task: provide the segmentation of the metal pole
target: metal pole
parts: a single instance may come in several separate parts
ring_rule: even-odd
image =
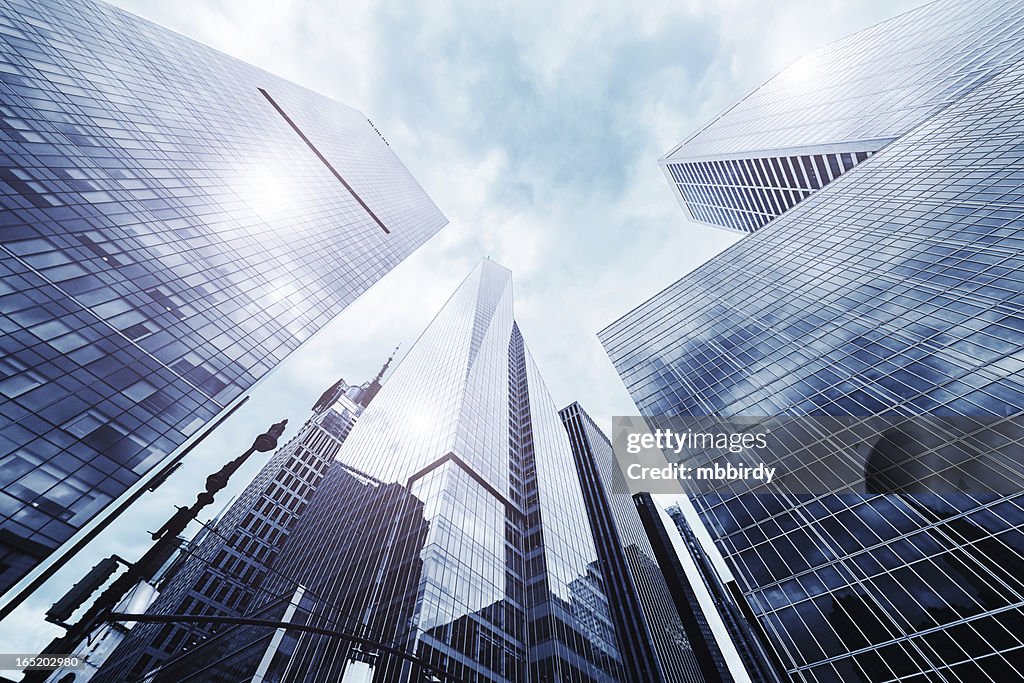
[[[180,464],[181,460],[209,435],[217,427],[240,407],[250,399],[246,396],[221,416],[196,439],[178,454],[143,485],[124,499],[98,523],[93,526],[77,541],[57,558],[51,561],[44,570],[18,593],[0,607],[0,620],[5,618],[29,597],[90,542],[145,493],[153,490],[166,479],[170,472]]]
[[[274,449],[287,424],[285,420],[271,426],[267,432],[258,436],[248,450],[226,464],[216,473],[207,478],[205,491],[199,493],[195,502],[189,507],[179,507],[176,512],[152,537],[156,542],[139,560],[134,563],[101,594],[76,624],[69,626],[65,635],[53,640],[43,653],[69,653],[98,626],[107,620],[109,615],[124,596],[140,582],[152,578],[178,548],[178,537],[201,510],[213,502],[215,494],[226,486],[230,478],[252,453],[269,451]],[[51,672],[43,670],[27,670],[22,683],[44,682]]]
[[[349,632],[300,623],[248,617],[234,617],[218,615],[170,614],[159,615],[153,614],[129,614],[112,612],[106,615],[106,620],[119,622],[172,623],[247,625],[289,630],[320,635],[349,642],[392,655],[419,666],[427,672],[437,676],[439,681],[451,681],[455,683],[465,683],[465,681],[446,671],[425,661],[411,652]]]

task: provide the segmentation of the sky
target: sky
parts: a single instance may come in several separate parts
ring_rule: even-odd
[[[369,117],[451,223],[350,306],[250,392],[251,399],[187,457],[182,468],[154,493],[147,494],[0,626],[0,642],[6,652],[36,652],[62,631],[42,621],[45,609],[96,562],[111,553],[137,559],[176,505],[190,505],[208,474],[239,453],[273,422],[289,418],[288,438],[306,418],[315,399],[341,376],[355,384],[371,378],[396,344],[407,349],[479,259],[489,257],[513,270],[517,322],[559,407],[577,400],[607,431],[611,416],[636,413],[632,402],[595,336],[601,329],[739,239],[739,235],[687,221],[656,160],[715,115],[805,52],[921,4],[918,0],[821,1],[687,0],[632,2],[528,0],[504,4],[435,0],[416,4],[393,1],[219,0],[172,3],[161,0],[117,0],[114,4],[356,108]],[[267,456],[255,455],[236,475],[204,517],[209,518],[250,480]]]

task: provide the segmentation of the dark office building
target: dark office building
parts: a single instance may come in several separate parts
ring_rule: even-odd
[[[128,680],[145,680],[157,683],[260,681],[370,681],[426,680],[432,668],[419,666],[423,660],[415,654],[415,633],[408,628],[416,613],[418,588],[422,580],[422,554],[429,530],[422,503],[399,483],[387,484],[335,460],[323,480],[308,509],[296,525],[246,616],[323,629],[342,634],[344,638],[300,631],[245,625],[221,627],[196,647],[180,652],[149,677],[129,675]],[[454,629],[473,629],[473,620],[464,618]]]
[[[671,506],[665,511],[674,524],[682,543],[681,547],[692,561],[704,590],[713,603],[715,613],[720,617],[726,633],[735,649],[744,669],[753,683],[784,683],[787,677],[781,671],[782,667],[773,658],[773,653],[768,649],[759,625],[732,577],[722,577],[678,506]],[[645,506],[653,513],[651,497],[646,496],[637,501],[638,506]],[[668,538],[665,553],[679,556]],[[677,571],[677,582],[689,581],[684,571]],[[651,520],[651,529],[658,528],[654,523],[655,514],[644,517]],[[661,536],[660,531],[649,532],[649,536]],[[663,564],[667,573],[669,569]]]
[[[674,603],[672,594],[659,567],[635,506],[624,485],[615,488],[615,479],[622,476],[615,462],[611,442],[577,402],[559,411],[569,437],[608,591],[611,612],[619,632],[632,635],[623,638],[623,658],[632,681],[647,682],[684,683],[719,680],[714,664],[694,648]],[[707,634],[700,633],[699,646]]]
[[[146,474],[237,401],[243,393],[444,225],[446,220],[363,114],[113,7],[88,0],[10,0],[0,14],[0,504],[0,593],[9,589]]]
[[[735,680],[724,658],[721,647],[712,630],[705,609],[696,594],[704,586],[696,586],[685,577],[675,549],[660,519],[659,507],[650,494],[642,493],[635,496],[634,501],[638,515],[652,547],[653,567],[657,567],[668,587],[667,596],[679,615],[686,630],[693,648],[694,657],[709,680],[731,683]]]
[[[875,37],[933,33],[933,56],[876,83],[896,91],[918,87],[930,72],[946,74],[932,87],[948,89],[951,99],[879,151],[606,328],[599,336],[643,416],[653,421],[664,416],[947,416],[979,420],[977,434],[956,436],[946,445],[978,447],[978,465],[994,464],[996,451],[1019,454],[1024,387],[1024,184],[1022,180],[1024,125],[1024,9],[1020,2],[934,2],[846,41],[867,50],[881,43]],[[1024,604],[1024,499],[1021,494],[989,491],[982,480],[963,493],[839,494],[832,490],[793,492],[780,485],[735,489],[725,482],[692,500],[790,679],[803,682],[980,681],[999,683],[1022,680]],[[949,74],[942,65],[965,58],[971,63]],[[989,25],[965,47],[953,35],[969,35]],[[862,100],[850,99],[844,106],[857,113]],[[820,80],[816,87],[826,92],[832,81]]]

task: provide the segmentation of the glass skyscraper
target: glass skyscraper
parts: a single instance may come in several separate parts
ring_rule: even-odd
[[[296,627],[284,631],[253,624],[228,627],[151,675],[153,681],[314,680],[370,680],[386,683],[406,680],[627,682],[620,639],[635,635],[617,631],[609,606],[607,579],[603,574],[568,436],[515,321],[511,273],[488,259],[473,270],[413,346],[357,422],[279,554],[263,587],[264,600],[252,608],[248,617],[288,621]],[[340,636],[307,630],[324,629]]]
[[[219,413],[447,222],[364,114],[124,12],[89,0],[9,0],[0,13],[0,394],[0,592],[8,589]]]
[[[844,174],[1017,60],[1021,50],[1020,6],[1016,2],[939,0],[803,55],[658,160],[678,200],[692,220],[745,233],[752,233]]]
[[[965,59],[978,66],[930,80],[930,88],[961,93],[955,100],[922,116],[898,139],[603,330],[601,340],[644,417],[692,415],[967,416],[982,419],[991,446],[1022,450],[999,435],[1000,428],[1019,438],[1024,396],[1024,199],[1024,72],[1022,3],[941,3],[896,18],[890,43],[914,45],[917,31],[933,35],[934,59]],[[1020,681],[1024,647],[1024,498],[1021,494],[873,495],[790,494],[775,486],[738,494],[726,484],[692,499],[790,678],[804,682],[849,681]],[[888,85],[914,89],[930,78],[928,62]],[[871,99],[851,98],[843,107],[855,113]],[[979,23],[992,27],[983,36],[974,31]]]

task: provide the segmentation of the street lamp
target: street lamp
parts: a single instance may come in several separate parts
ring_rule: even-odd
[[[254,452],[267,452],[276,448],[279,437],[283,434],[287,419],[273,425],[264,433],[256,437],[249,449],[223,466],[220,470],[207,478],[205,491],[199,493],[191,507],[180,507],[161,528],[151,535],[155,543],[139,560],[134,563],[101,594],[76,624],[68,626],[62,623],[101,585],[112,572],[108,572],[97,582],[82,580],[71,591],[48,612],[48,619],[64,626],[68,631],[61,637],[54,639],[44,653],[69,653],[98,626],[103,623],[122,598],[140,582],[150,580],[174,553],[179,545],[178,537],[201,510],[213,502],[215,494],[226,486],[230,478]],[[48,670],[26,670],[22,683],[44,682],[49,674]]]

